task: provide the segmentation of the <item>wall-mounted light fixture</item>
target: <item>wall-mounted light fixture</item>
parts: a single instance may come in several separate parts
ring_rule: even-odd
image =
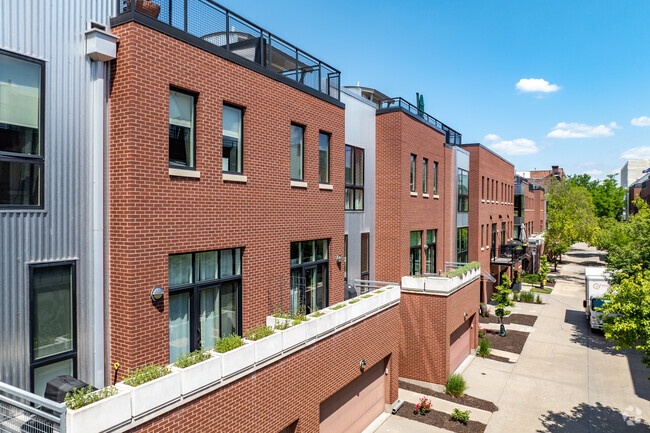
[[[365,361],[366,360],[361,360],[360,365],[360,370],[362,374],[365,370],[367,365]]]
[[[157,302],[162,300],[164,297],[164,290],[159,286],[152,288],[151,294],[151,298],[153,302]]]
[[[336,262],[337,260],[337,264],[341,264],[343,260],[343,259],[342,255],[337,255]]]
[[[467,319],[468,317],[468,313],[465,312],[464,315],[464,319]]]

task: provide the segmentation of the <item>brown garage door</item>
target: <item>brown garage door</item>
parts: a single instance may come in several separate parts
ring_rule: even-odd
[[[455,371],[458,367],[470,353],[470,321],[468,320],[453,332],[450,337],[450,369],[449,373]]]
[[[320,404],[320,433],[358,433],[362,431],[380,414],[384,411],[385,393],[385,385],[384,362],[380,362],[326,400]]]

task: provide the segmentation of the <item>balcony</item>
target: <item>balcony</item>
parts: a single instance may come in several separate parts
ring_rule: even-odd
[[[202,48],[206,48],[218,55],[237,62],[255,70],[263,71],[270,76],[300,89],[316,91],[315,95],[321,96],[325,95],[340,101],[340,71],[330,66],[211,0],[118,0],[118,16],[111,21],[114,26],[132,19]]]
[[[456,145],[460,145],[462,142],[462,134],[451,128],[437,119],[400,97],[382,100],[379,103],[378,113],[400,110],[404,111],[422,120],[444,134],[446,138],[446,143]]]
[[[526,247],[520,241],[512,241],[498,247],[498,252],[496,246],[491,249],[491,259],[490,261],[492,265],[501,266],[512,266],[526,257]]]
[[[403,276],[401,282],[401,287],[403,291],[412,292],[420,292],[443,296],[449,296],[474,281],[478,279],[481,273],[481,268],[479,262],[473,262],[469,264],[457,264],[456,269],[439,276],[435,274],[426,274],[423,276]]]

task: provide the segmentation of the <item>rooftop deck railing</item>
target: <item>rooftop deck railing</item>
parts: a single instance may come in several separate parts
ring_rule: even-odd
[[[28,432],[33,433],[65,433],[66,429],[66,407],[65,403],[58,403],[4,383],[0,382],[0,433]]]
[[[334,98],[340,101],[340,71],[323,62],[211,0],[118,0],[118,14],[131,13],[145,15],[226,50],[231,53],[255,63],[270,71]]]
[[[462,144],[462,134],[448,126],[434,117],[419,109],[419,108],[400,97],[386,99],[379,102],[379,109],[386,109],[398,107],[416,116],[421,118],[426,122],[432,125],[436,128],[444,132],[446,137],[446,143],[457,145]]]

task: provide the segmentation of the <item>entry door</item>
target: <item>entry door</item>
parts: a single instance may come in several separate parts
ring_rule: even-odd
[[[492,224],[492,228],[491,247],[491,251],[492,257],[496,257],[497,256],[496,245],[496,235],[497,237],[496,228],[496,224]]]

